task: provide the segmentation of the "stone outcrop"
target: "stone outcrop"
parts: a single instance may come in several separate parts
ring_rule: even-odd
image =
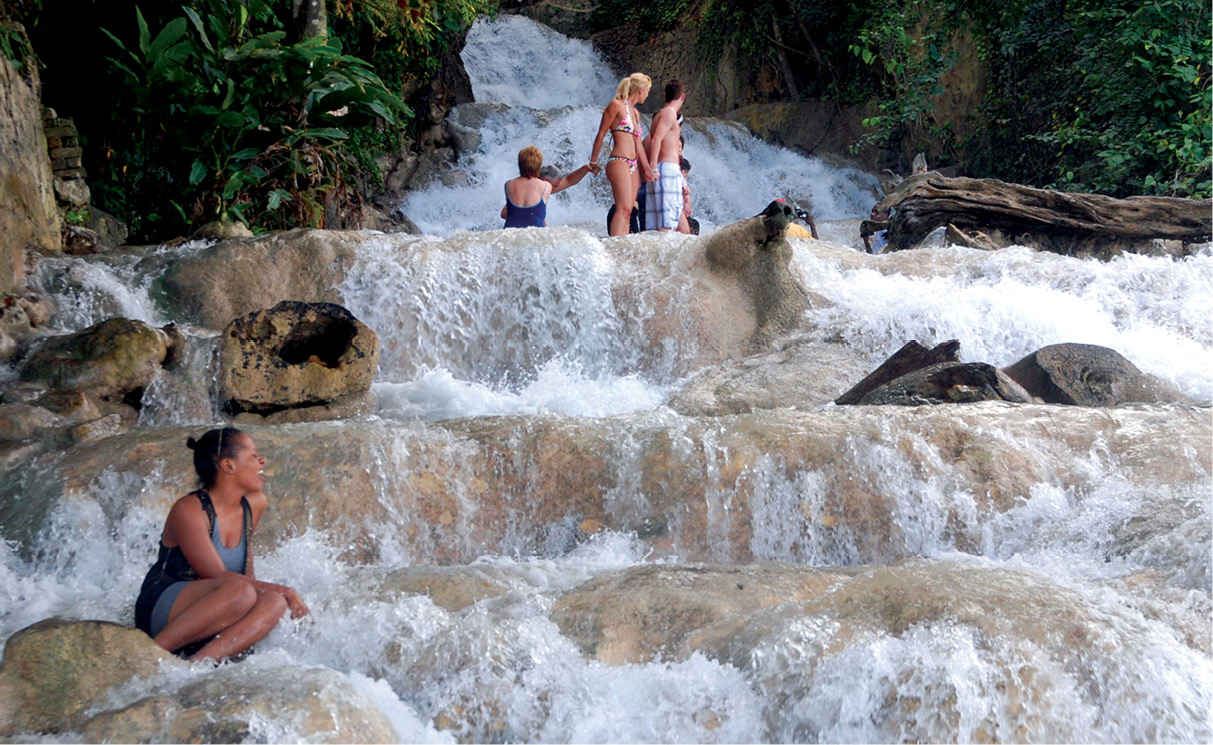
[[[342,302],[337,288],[355,260],[358,247],[367,236],[354,232],[300,229],[253,239],[240,239],[225,241],[175,262],[153,286],[153,292],[167,307],[171,315],[216,330],[225,328],[233,319],[286,300],[310,302]]]
[[[837,380],[852,379],[863,374],[867,364],[861,355],[846,345],[801,337],[779,342],[777,349],[734,361],[726,361],[707,369],[696,375],[668,401],[668,406],[686,416],[718,416],[785,407],[803,408],[827,403],[837,393]]]
[[[888,226],[889,251],[912,248],[935,229],[951,225],[953,230],[996,233],[1001,237],[995,244],[1018,244],[1063,254],[1107,258],[1123,251],[1151,253],[1172,252],[1183,255],[1188,244],[1207,242],[1213,234],[1213,208],[1208,200],[1137,196],[1119,199],[1097,194],[1067,193],[1007,183],[993,179],[951,178],[933,172],[909,178],[877,205],[882,212],[892,210]]]
[[[783,232],[796,215],[790,205],[773,202],[765,214],[722,227],[705,240],[704,251],[710,270],[728,276],[736,281],[749,299],[756,324],[750,343],[751,348],[759,349],[767,345],[777,336],[792,329],[798,322],[808,305],[807,293],[788,268],[793,252]]]
[[[258,550],[268,551],[311,529],[341,535],[341,561],[372,564],[386,556],[407,555],[420,565],[465,562],[499,550],[548,550],[561,534],[575,546],[577,525],[590,520],[609,530],[637,533],[655,556],[676,555],[687,561],[748,561],[763,552],[758,537],[777,520],[787,543],[780,555],[830,556],[834,551],[854,562],[888,561],[915,554],[919,541],[898,522],[906,479],[915,484],[941,483],[970,501],[943,508],[933,519],[961,551],[980,545],[983,527],[998,513],[1020,506],[1042,483],[1083,495],[1093,475],[1075,453],[1104,452],[1130,487],[1175,495],[1209,476],[1207,461],[1175,457],[1176,452],[1204,453],[1213,434],[1207,411],[1186,406],[1098,409],[986,402],[960,407],[829,407],[806,411],[783,409],[719,418],[657,420],[642,415],[583,421],[554,418],[498,417],[454,421],[408,429],[370,418],[353,427],[326,422],[249,429],[266,463],[268,509],[258,529]],[[199,428],[142,429],[12,465],[0,479],[0,521],[5,537],[27,550],[55,508],[65,501],[98,500],[115,474],[138,484],[124,509],[164,515],[173,501],[196,486],[185,437],[199,435]],[[641,496],[620,501],[621,487]]]
[[[43,129],[36,60],[31,55],[25,62],[20,73],[6,55],[0,55],[0,141],[5,145],[0,150],[0,293],[24,287],[25,281],[25,253],[27,249],[51,254],[61,249],[60,220],[56,205],[46,139]]]
[[[1033,395],[1048,403],[1103,407],[1129,403],[1188,402],[1188,398],[1165,382],[1143,372],[1116,351],[1101,346],[1069,343],[1046,346],[1003,369],[1005,373]]]
[[[355,689],[345,677],[331,670],[308,668],[281,668],[267,672],[253,672],[239,666],[219,669],[174,691],[145,697],[115,710],[110,697],[113,691],[133,678],[154,678],[171,665],[184,669],[187,665],[160,648],[143,631],[103,621],[70,621],[51,618],[25,628],[8,638],[0,670],[0,736],[78,732],[89,742],[240,742],[255,736],[259,722],[290,723],[291,731],[278,733],[279,738],[313,742],[391,742],[399,739],[388,720],[369,697]]]
[[[49,298],[41,294],[26,292],[27,293],[8,295],[0,294],[0,364],[13,361],[22,353],[24,344],[47,327],[56,310],[54,302]]]
[[[221,403],[229,413],[249,412],[266,415],[289,409],[309,408],[344,401],[368,392],[378,368],[378,339],[376,334],[344,308],[335,304],[282,301],[270,309],[257,311],[232,321],[222,334],[220,386]]]
[[[175,342],[170,330],[158,329],[136,320],[116,318],[104,321],[77,333],[50,338],[41,344],[21,366],[19,373],[22,380],[41,385],[50,390],[82,392],[104,401],[128,403],[137,406],[143,391],[167,360]]]
[[[142,631],[108,622],[47,619],[13,634],[5,645],[3,663],[0,667],[0,736],[9,737],[16,733],[61,732],[79,728],[87,719],[85,711],[105,701],[108,690],[125,682],[133,676],[152,676],[165,664],[171,664],[175,658],[152,642]]]
[[[841,107],[835,102],[814,100],[806,101],[755,102],[737,108],[724,115],[727,119],[742,124],[761,139],[789,149],[830,159],[839,158],[845,154],[847,163],[853,158],[866,167],[874,170],[890,165],[888,154],[871,144],[865,145],[853,155],[849,148],[866,133],[861,120],[871,115],[867,107]]]
[[[217,672],[172,694],[146,697],[122,709],[99,713],[85,722],[80,732],[88,742],[247,742],[265,737],[261,729],[267,721],[287,730],[274,729],[273,740],[327,743],[391,743],[399,739],[390,723],[369,697],[356,690],[345,677],[331,670],[312,668],[281,668],[271,674],[254,674],[237,666]]]

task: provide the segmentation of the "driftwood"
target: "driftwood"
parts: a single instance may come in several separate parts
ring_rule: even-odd
[[[951,225],[954,229],[1001,234],[1003,246],[1015,242],[1065,254],[1111,255],[1123,250],[1150,250],[1151,241],[1205,242],[1213,235],[1213,201],[1141,196],[1119,199],[1097,194],[1068,193],[1024,186],[995,180],[944,176],[933,172],[908,178],[876,206],[879,213],[888,214],[888,250],[901,250],[914,247],[936,228]]]
[[[911,340],[891,356],[875,370],[849,390],[835,400],[835,404],[840,405],[856,404],[869,392],[910,372],[936,364],[946,362],[954,362],[958,360],[959,340],[946,341],[930,349],[923,346],[915,340]]]

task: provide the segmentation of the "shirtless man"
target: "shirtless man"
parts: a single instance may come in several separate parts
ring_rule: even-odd
[[[670,80],[665,87],[665,105],[653,116],[648,148],[649,163],[656,167],[658,179],[648,184],[645,203],[645,228],[665,231],[678,229],[683,206],[683,178],[680,168],[681,154],[679,112],[685,100],[683,84],[677,80]]]

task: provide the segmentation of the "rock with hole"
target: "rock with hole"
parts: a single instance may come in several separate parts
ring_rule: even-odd
[[[346,309],[336,304],[283,301],[269,309],[254,312],[236,319],[225,329],[221,343],[221,393],[224,409],[234,415],[246,412],[266,417],[289,409],[315,409],[318,418],[332,418],[330,403],[368,394],[378,363],[378,341],[375,332],[359,321]]]

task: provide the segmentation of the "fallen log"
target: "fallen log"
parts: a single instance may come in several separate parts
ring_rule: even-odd
[[[1184,254],[1184,245],[1160,247],[1158,241],[1175,241],[1186,245],[1209,241],[1213,235],[1213,201],[1163,197],[1139,196],[1120,199],[1097,194],[1069,193],[1025,186],[996,180],[943,176],[934,172],[906,179],[877,206],[877,211],[888,214],[888,251],[913,248],[935,229],[951,224],[955,229],[979,231],[993,235],[999,245],[1019,244],[1069,255],[1093,255],[1104,259],[1124,251]]]

